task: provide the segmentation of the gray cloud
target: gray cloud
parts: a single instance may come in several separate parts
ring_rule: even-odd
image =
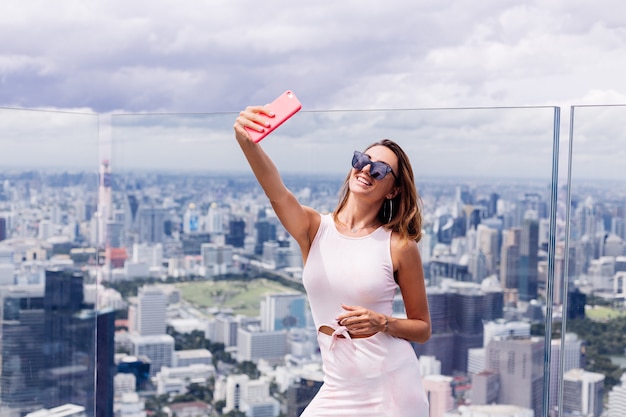
[[[626,103],[626,88],[621,69],[626,67],[626,29],[622,20],[623,1],[575,2],[478,0],[473,2],[374,0],[324,2],[240,1],[120,1],[62,2],[52,7],[40,0],[5,5],[0,20],[0,106],[73,111],[88,113],[233,112],[211,117],[218,127],[207,126],[206,116],[114,116],[112,154],[118,167],[141,166],[203,167],[210,158],[227,168],[244,167],[233,148],[232,125],[235,113],[248,104],[265,104],[287,88],[295,90],[306,110],[552,105],[562,106],[565,137],[569,104]],[[434,170],[484,172],[527,167],[536,163],[528,149],[536,151],[543,162],[551,149],[550,110],[537,117],[533,111],[464,111],[453,112],[377,113],[302,113],[266,145],[289,170],[301,167],[282,147],[293,151],[304,149],[317,155],[339,172],[345,164],[338,157],[383,136],[391,136],[428,155],[418,165]],[[99,152],[81,116],[43,116],[8,109],[0,110],[0,120],[7,149],[0,158],[1,163],[12,163],[28,153],[27,162],[39,161],[56,152],[69,165],[80,165],[85,145]],[[46,124],[45,117],[58,117],[78,125],[38,132],[33,127]],[[483,162],[472,167],[461,158],[471,156],[474,149],[480,149]],[[41,151],[25,149],[26,143],[46,139]],[[588,160],[594,146],[590,146],[581,160]],[[594,129],[606,129],[606,124],[594,124]],[[24,114],[36,119],[22,122]],[[589,164],[582,172],[594,173]],[[517,160],[497,156],[517,155]]]
[[[286,88],[297,90],[310,108],[352,108],[543,104],[583,96],[591,85],[620,91],[617,74],[607,78],[603,72],[626,59],[613,52],[624,48],[623,28],[613,9],[623,7],[619,1],[607,2],[604,7],[583,4],[501,1],[453,2],[348,1],[299,4],[268,0],[261,5],[251,1],[173,2],[122,1],[65,2],[52,9],[39,2],[27,2],[28,6],[7,10],[0,19],[0,70],[2,74],[2,104],[9,106],[89,107],[97,111],[205,111],[236,110],[251,102],[264,102]],[[542,88],[528,89],[531,83],[541,83]],[[565,88],[563,83],[579,80]]]

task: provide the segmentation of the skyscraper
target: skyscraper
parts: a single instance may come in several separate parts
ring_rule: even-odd
[[[165,230],[166,210],[162,208],[151,205],[141,205],[138,210],[137,219],[138,241],[137,243],[163,243],[165,236]]]
[[[226,237],[226,244],[229,244],[237,248],[244,248],[244,241],[246,236],[245,231],[245,221],[241,219],[236,219],[234,220],[230,220],[229,225],[229,231]]]
[[[106,222],[110,220],[112,213],[112,198],[111,189],[112,181],[110,164],[108,160],[102,160],[100,167],[98,193],[98,215],[97,238],[97,243],[102,246],[105,242],[106,230],[105,231]]]
[[[209,207],[207,215],[207,232],[214,234],[221,234],[224,232],[224,228],[223,215],[222,210],[217,203],[213,202]]]
[[[520,300],[525,301],[529,301],[537,298],[538,280],[538,273],[539,225],[537,221],[533,219],[525,219],[522,228],[520,244],[520,253],[519,276],[518,287]]]
[[[201,247],[202,265],[205,269],[205,277],[212,277],[226,274],[232,272],[233,266],[233,259],[234,251],[232,245],[220,245],[212,243],[202,243]]]
[[[550,376],[549,401],[549,409],[553,410],[559,401],[558,394],[561,355],[563,358],[563,369],[565,373],[572,369],[582,368],[584,366],[582,353],[583,345],[582,341],[578,338],[576,334],[568,333],[565,336],[564,350],[561,353],[561,340],[552,340],[551,351]]]
[[[500,274],[500,279],[503,289],[518,289],[519,272],[521,232],[521,228],[512,228],[503,231],[503,241],[501,251]]]
[[[487,275],[497,273],[496,268],[499,260],[500,254],[498,253],[499,249],[499,234],[498,230],[481,224],[477,226],[477,243],[478,249],[485,255],[487,270]]]
[[[256,225],[257,236],[255,248],[255,254],[259,255],[263,255],[263,245],[265,242],[272,241],[276,240],[276,225],[271,221],[267,219],[262,219],[257,222]]]
[[[502,292],[482,291],[480,285],[472,283],[445,281],[445,289],[428,287],[427,294],[431,311],[432,335],[427,343],[419,344],[414,343],[413,347],[418,356],[425,355],[432,355],[441,361],[442,374],[450,375],[455,371],[466,372],[467,368],[469,349],[483,347],[483,321],[496,319],[502,317]]]
[[[0,241],[7,239],[8,235],[7,226],[7,221],[5,217],[0,217]]]
[[[136,310],[136,332],[143,336],[156,335],[162,335],[166,333],[166,319],[167,297],[159,287],[145,285],[139,288],[137,298],[138,302]]]
[[[567,414],[588,416],[591,417],[600,417],[603,410],[603,403],[602,401],[605,375],[586,371],[579,368],[577,369],[572,369],[563,375],[564,392],[563,401],[563,411]]]
[[[116,366],[114,361],[115,351],[115,344],[114,340],[115,330],[115,311],[110,309],[97,311],[96,322],[97,327],[96,338],[96,362],[95,417],[113,417],[114,391],[114,379],[116,372]]]
[[[196,233],[201,231],[200,226],[200,211],[194,203],[190,203],[188,207],[183,216],[183,234],[191,234]]]
[[[319,380],[305,378],[301,378],[299,381],[291,385],[286,393],[287,399],[287,417],[296,417],[300,416],[306,407],[317,393],[321,387],[323,383],[321,379]]]
[[[486,348],[486,365],[487,371],[498,373],[500,385],[498,399],[498,403],[516,405],[534,410],[535,417],[540,417],[542,410],[543,386],[543,360],[544,356],[543,347],[543,338],[533,337],[528,338],[506,337],[496,337],[490,341]]]
[[[0,295],[2,314],[1,318],[0,359],[2,366],[0,372],[0,416],[21,416],[28,412],[41,408],[40,394],[42,387],[42,381],[39,376],[45,367],[45,361],[41,351],[44,338],[44,315],[43,288],[22,288],[16,287],[3,291]]]
[[[41,400],[46,409],[70,403],[84,406],[89,416],[93,415],[94,405],[96,357],[95,350],[96,316],[92,308],[83,304],[83,273],[68,270],[46,270],[46,279],[44,297],[44,309],[45,313],[42,349],[45,368],[41,375],[42,385]]]

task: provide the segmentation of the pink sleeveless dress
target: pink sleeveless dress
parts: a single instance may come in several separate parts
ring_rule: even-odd
[[[316,328],[325,325],[335,328],[335,334],[330,336],[318,331],[318,340],[323,361],[324,383],[318,393],[303,413],[301,417],[350,416],[428,417],[429,408],[420,373],[418,359],[409,342],[381,332],[367,338],[351,339],[345,328],[338,325],[335,319],[343,312],[341,304],[364,307],[389,316],[392,314],[392,303],[398,285],[394,281],[390,247],[391,232],[381,227],[367,236],[354,238],[338,233],[331,215],[322,215],[320,227],[313,241],[303,273],[303,278]]]

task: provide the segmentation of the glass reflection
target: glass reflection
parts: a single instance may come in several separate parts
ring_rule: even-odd
[[[626,183],[622,163],[626,145],[626,137],[620,124],[626,115],[626,106],[576,106],[571,109],[570,134],[571,160],[566,207],[568,240],[559,242],[557,248],[555,282],[563,282],[560,295],[563,299],[564,311],[560,345],[553,348],[564,352],[559,358],[561,381],[559,396],[562,407],[558,415],[580,414],[598,416],[603,412],[611,416],[623,415],[626,383],[623,378],[625,344],[622,336],[624,323],[624,298],[623,277],[626,272],[624,245],[625,234],[624,223],[626,205],[624,187]],[[573,361],[571,355],[582,350],[585,358],[582,362]]]
[[[0,415],[12,417],[70,405],[74,411],[92,416],[97,402],[106,410],[103,398],[96,400],[96,385],[101,391],[97,396],[108,396],[108,406],[112,413],[113,391],[95,380],[96,363],[113,362],[113,352],[104,353],[105,344],[96,346],[96,322],[105,313],[95,308],[95,278],[98,272],[97,245],[90,232],[90,224],[97,209],[97,175],[94,167],[98,152],[98,116],[94,114],[10,109],[0,109],[0,127],[3,137],[0,155],[0,304],[1,311],[0,332]]]

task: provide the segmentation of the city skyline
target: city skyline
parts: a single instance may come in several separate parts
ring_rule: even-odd
[[[433,335],[424,355],[435,354],[445,375],[454,370],[464,372],[470,363],[470,350],[485,346],[481,332],[483,320],[497,319],[543,321],[541,306],[533,301],[546,296],[549,188],[540,184],[505,182],[461,183],[449,180],[424,183],[424,234],[421,251],[432,299]],[[101,190],[98,210],[114,215],[106,224],[109,242],[122,242],[129,256],[112,258],[104,277],[112,281],[144,277],[206,277],[267,268],[297,281],[296,248],[271,214],[267,200],[251,177],[169,175],[149,173],[136,176],[129,172],[117,177],[102,176],[104,188],[112,179],[111,200]],[[39,278],[28,270],[55,262],[75,261],[92,271],[96,263],[85,263],[89,255],[83,251],[71,252],[70,247],[102,247],[94,196],[79,190],[88,190],[90,181],[74,184],[87,176],[41,175],[32,172],[2,183],[2,219],[12,238],[3,243],[3,279],[23,285]],[[569,273],[587,292],[590,288],[606,296],[620,296],[611,285],[616,270],[623,274],[626,253],[623,204],[599,191],[596,195],[576,194],[572,219],[574,258]],[[336,205],[336,190],[340,180],[299,175],[284,178],[306,203],[321,210]],[[498,234],[507,230],[519,230],[519,238],[508,241],[513,250],[501,250]],[[54,252],[61,251],[69,255],[47,259],[43,248],[33,253],[27,245],[50,245]],[[560,200],[556,233],[559,244],[563,243],[563,204]],[[558,268],[554,282],[563,280],[563,253],[555,258]],[[510,274],[518,279],[497,283],[496,274]],[[508,268],[498,269],[497,257],[506,255]],[[119,305],[121,299],[108,292],[102,298]],[[458,346],[459,353],[438,348],[442,346]],[[11,266],[10,258],[27,260]],[[538,273],[524,275],[523,271],[530,267]],[[563,314],[555,302],[555,313]],[[533,226],[527,229],[529,218]]]

